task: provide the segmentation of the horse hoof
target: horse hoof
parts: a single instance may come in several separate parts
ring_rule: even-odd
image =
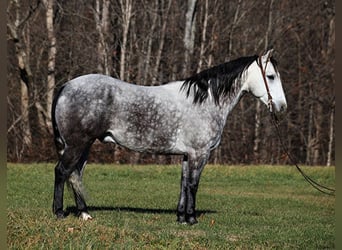
[[[198,223],[197,219],[194,217],[189,217],[187,221],[189,225],[193,225]]]
[[[187,224],[187,222],[185,216],[178,216],[177,221],[178,223],[183,224]]]
[[[177,221],[179,223],[184,225],[188,224],[186,225],[193,225],[198,223],[197,219],[194,217],[190,217],[186,218],[185,216],[178,216]]]
[[[81,217],[79,218],[85,221],[94,219],[87,213],[85,212],[82,212],[79,217]]]
[[[55,213],[57,219],[64,219],[66,217],[64,211],[60,211]]]

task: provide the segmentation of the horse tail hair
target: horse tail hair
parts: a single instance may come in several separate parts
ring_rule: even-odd
[[[60,132],[57,125],[56,120],[55,114],[57,102],[59,97],[65,86],[66,85],[61,86],[55,95],[52,104],[51,115],[53,131],[54,135],[54,141],[59,159],[62,155],[65,147],[65,143],[63,139],[60,134]]]

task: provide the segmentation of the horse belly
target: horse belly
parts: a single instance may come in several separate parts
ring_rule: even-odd
[[[176,143],[180,118],[172,112],[166,112],[157,108],[152,104],[147,107],[143,105],[135,107],[130,106],[129,110],[124,110],[124,112],[117,113],[114,119],[110,130],[114,141],[119,144],[125,147],[139,152],[160,153],[172,153]]]
[[[152,123],[148,126],[136,126],[131,123],[126,123],[124,127],[118,126],[108,131],[111,133],[111,137],[106,138],[108,142],[114,142],[129,149],[140,152],[157,153],[172,153],[176,143],[176,131],[172,129],[167,131],[163,130],[163,124],[157,125]]]

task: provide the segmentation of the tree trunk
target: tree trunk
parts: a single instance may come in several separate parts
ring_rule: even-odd
[[[168,18],[172,0],[169,0],[168,3],[166,11],[164,14],[162,22],[163,22],[163,26],[162,24],[160,39],[158,51],[157,53],[155,66],[153,72],[153,76],[152,85],[155,85],[157,80],[158,73],[161,59],[162,52],[164,47],[165,39],[166,29],[168,22]]]
[[[190,60],[192,53],[193,55],[194,48],[195,30],[195,26],[196,6],[197,0],[188,0],[186,16],[185,30],[184,37],[185,56],[184,60],[183,75],[187,74],[190,67]]]
[[[24,81],[20,80],[21,92],[21,106],[22,124],[23,144],[28,146],[29,148],[32,142],[32,137],[31,132],[29,119],[28,115],[29,103],[29,99],[28,90],[27,86]]]
[[[321,148],[322,133],[323,115],[323,109],[321,104],[319,102],[317,106],[316,104],[316,109],[315,113],[316,117],[315,128],[316,133],[315,134],[315,143],[313,155],[313,164],[316,165],[320,164],[320,159],[322,151],[320,150]]]
[[[306,164],[311,165],[312,161],[312,159],[311,157],[314,144],[314,139],[312,138],[313,122],[313,105],[311,102],[309,105],[309,115],[307,139],[306,156]],[[309,83],[308,88],[309,86],[309,96],[312,96],[312,84]]]
[[[26,147],[31,147],[32,141],[32,137],[29,118],[29,88],[30,84],[29,82],[32,78],[32,74],[28,64],[27,55],[22,43],[22,38],[19,36],[23,36],[24,30],[20,28],[21,24],[20,17],[20,4],[18,0],[14,0],[13,2],[15,10],[15,19],[13,24],[8,23],[8,27],[10,31],[10,34],[15,44],[15,51],[17,59],[17,65],[19,69],[20,75],[21,105],[22,129],[23,137],[22,141],[23,143],[23,147],[28,146]]]
[[[329,166],[333,165],[332,164],[333,145],[334,139],[334,125],[335,107],[335,102],[333,102],[331,109],[330,117],[330,121],[329,128],[330,126],[329,133],[328,151],[327,157],[327,161],[326,165]]]
[[[46,123],[48,126],[49,131],[50,129],[50,133],[52,133],[51,114],[50,110],[51,112],[54,91],[55,85],[55,68],[56,52],[57,54],[56,47],[56,38],[54,30],[54,22],[53,24],[54,14],[53,9],[54,1],[52,0],[44,0],[44,4],[46,9],[46,23],[48,39],[49,43],[48,56],[48,72],[47,81],[46,110],[45,114],[48,116],[44,119],[46,119]]]
[[[334,127],[335,107],[335,98],[331,106],[330,116],[329,133],[328,151],[327,158],[327,166],[331,166],[333,162],[333,155],[334,147],[333,147],[335,135],[334,131]],[[333,50],[335,47],[335,20],[333,19],[332,18],[329,24],[329,37],[327,49],[327,54],[328,56],[333,54]],[[334,80],[334,74],[333,72],[332,77]]]
[[[97,46],[98,56],[98,72],[101,73],[108,75],[110,74],[110,71],[108,59],[108,45],[105,38],[108,33],[109,25],[109,11],[110,1],[108,0],[103,0],[102,3],[102,9],[101,6],[101,0],[96,0],[95,13],[94,13],[96,25],[96,28],[98,32],[99,38]]]
[[[122,15],[122,42],[121,46],[120,67],[120,79],[123,80],[127,80],[129,79],[125,79],[126,61],[127,44],[128,38],[128,33],[130,25],[132,14],[132,0],[120,0],[121,9]]]
[[[258,101],[256,102],[255,113],[255,118],[254,137],[254,143],[253,150],[255,164],[260,162],[259,147],[261,140],[260,136],[261,126],[261,112],[260,101]]]
[[[238,0],[238,2],[234,16],[234,19],[232,25],[231,23],[231,28],[229,36],[229,40],[228,53],[228,60],[231,60],[233,44],[233,36],[235,27],[237,23],[240,10],[242,0]]]
[[[148,39],[147,53],[144,61],[145,63],[144,73],[143,80],[143,85],[146,85],[148,76],[150,69],[150,65],[152,49],[152,45],[154,38],[155,29],[157,21],[158,16],[157,11],[159,8],[159,0],[155,0],[155,13],[153,13],[152,23],[151,26],[150,30],[151,32]]]
[[[197,69],[197,73],[201,71],[202,69],[203,61],[205,52],[206,40],[206,35],[208,23],[208,0],[205,0],[205,6],[204,17],[202,31],[201,44],[200,48],[200,52],[199,61]]]

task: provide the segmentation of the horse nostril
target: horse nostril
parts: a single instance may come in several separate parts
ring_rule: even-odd
[[[280,109],[281,114],[282,113],[286,111],[287,107],[287,105],[282,105]]]

